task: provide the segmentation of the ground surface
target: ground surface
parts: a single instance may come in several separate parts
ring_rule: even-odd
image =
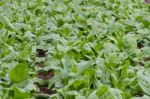
[[[144,0],[0,0],[0,95],[1,99],[80,99],[150,99],[150,5],[145,3]]]

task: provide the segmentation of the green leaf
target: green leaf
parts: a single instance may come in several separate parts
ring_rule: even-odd
[[[108,86],[104,85],[100,87],[96,92],[97,96],[101,96],[109,90]]]
[[[86,86],[85,80],[77,80],[73,81],[70,85],[70,88],[78,90]]]
[[[110,78],[112,86],[115,87],[117,87],[118,86],[118,82],[117,78],[115,74],[111,74]]]
[[[142,89],[146,94],[150,95],[150,78],[149,80],[150,76],[150,68],[142,68],[144,69],[139,69],[137,76],[138,74],[138,83]]]
[[[1,15],[0,16],[0,21],[2,21],[4,25],[8,28],[12,29],[13,31],[14,28],[12,24],[11,24],[9,19],[8,18]]]
[[[88,97],[88,99],[124,99],[124,95],[123,95],[122,91],[121,91],[117,89],[109,88],[108,86],[104,85],[103,84],[100,88],[92,92]]]
[[[29,92],[25,91],[27,90],[20,89],[16,87],[13,88],[14,92],[14,98],[12,99],[29,99],[30,95]]]
[[[25,63],[20,63],[15,66],[10,72],[10,77],[12,81],[16,82],[20,82],[26,80],[28,78],[28,74],[29,70],[27,63],[23,62]]]

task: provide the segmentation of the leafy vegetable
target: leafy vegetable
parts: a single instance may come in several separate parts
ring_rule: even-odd
[[[149,95],[150,95],[150,82],[149,78],[150,74],[150,68],[146,68],[142,70],[139,70],[138,73],[138,82],[141,87],[146,94]]]
[[[150,52],[150,17],[148,1],[140,0],[0,0],[0,98],[3,99],[67,99],[149,99],[150,97]]]
[[[16,82],[20,82],[26,80],[28,77],[29,69],[27,63],[19,63],[21,64],[17,64],[10,72],[10,77],[12,81]]]

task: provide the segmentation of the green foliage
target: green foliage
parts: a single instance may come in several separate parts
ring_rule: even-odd
[[[150,21],[149,4],[144,3],[144,0],[0,0],[0,99],[41,99],[42,97],[56,99],[149,99],[150,97],[150,52]],[[41,79],[44,74],[37,74],[41,71],[47,71],[52,69],[55,73],[50,75],[45,76],[50,79]],[[40,58],[37,53],[37,49],[43,49],[42,56]],[[53,75],[53,77],[48,77]]]
[[[12,81],[16,82],[20,82],[26,80],[28,77],[29,69],[27,63],[19,63],[21,64],[17,64],[10,72],[10,77]]]
[[[141,87],[146,94],[149,95],[150,95],[150,82],[149,78],[150,74],[149,76],[150,72],[150,68],[146,68],[142,70],[139,70],[138,73],[138,82]]]
[[[14,98],[12,99],[28,99],[30,97],[28,92],[26,91],[22,91],[22,90],[15,87],[13,88],[14,92]]]

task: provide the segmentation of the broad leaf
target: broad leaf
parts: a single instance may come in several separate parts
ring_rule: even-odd
[[[28,78],[28,74],[29,70],[27,63],[23,62],[25,63],[20,63],[15,66],[10,72],[10,77],[12,81],[16,82],[20,82],[26,80]]]

